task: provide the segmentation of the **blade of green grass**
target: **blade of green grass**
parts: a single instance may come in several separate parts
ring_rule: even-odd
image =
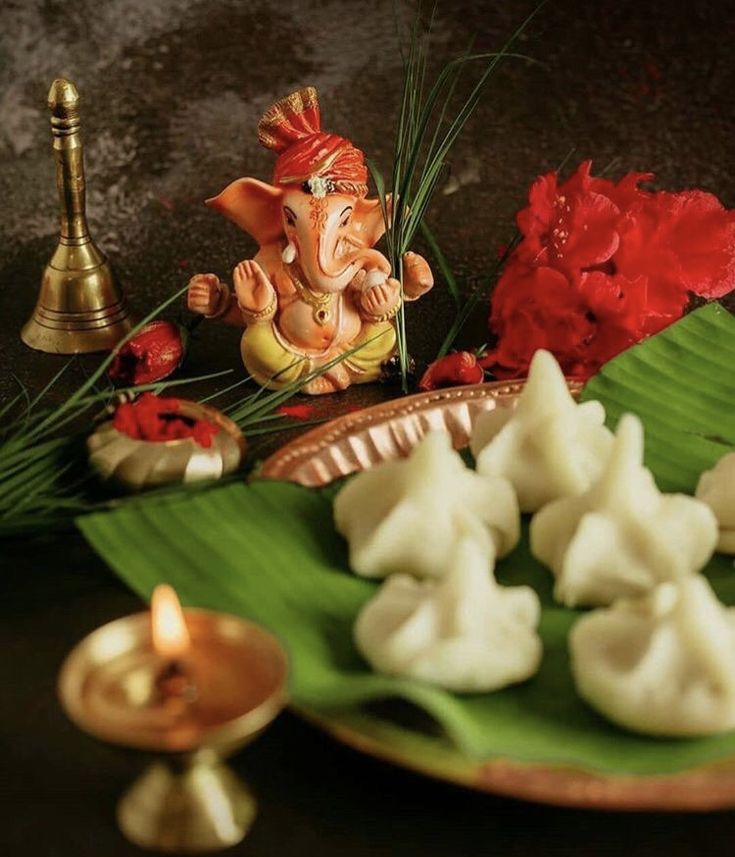
[[[386,241],[391,268],[401,283],[403,297],[403,272],[402,259],[418,229],[422,224],[440,180],[448,154],[475,108],[486,85],[502,61],[509,58],[518,58],[532,61],[529,57],[512,52],[513,45],[545,4],[544,0],[521,22],[499,52],[471,53],[471,45],[465,54],[452,60],[442,68],[427,94],[427,36],[422,38],[420,30],[422,10],[420,4],[411,28],[408,49],[402,53],[404,74],[395,137],[392,173],[392,206],[388,211],[386,186],[380,171],[372,162],[368,165],[377,189],[386,227]],[[468,96],[445,128],[444,124],[461,74],[468,65],[481,61],[487,63]],[[396,320],[396,329],[402,388],[407,393],[408,345],[406,335],[405,308],[402,301]],[[458,288],[447,266],[443,266],[441,257],[436,257],[458,309],[460,304]],[[429,35],[435,11],[434,5],[428,30]],[[429,234],[427,241],[436,247]]]

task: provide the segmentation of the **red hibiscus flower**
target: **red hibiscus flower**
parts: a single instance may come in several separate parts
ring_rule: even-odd
[[[568,375],[585,379],[619,352],[682,316],[691,292],[707,298],[720,297],[735,288],[735,212],[724,209],[715,196],[701,191],[649,192],[638,186],[654,177],[648,173],[629,173],[616,183],[590,175],[590,161],[585,162],[561,185],[555,172],[536,179],[529,192],[529,205],[516,216],[523,238],[511,256],[492,298],[490,328],[499,340],[482,364],[502,378],[525,375],[533,353],[541,346],[553,352]]]
[[[156,442],[162,442],[190,438],[203,448],[211,448],[212,440],[219,430],[218,426],[205,420],[191,418],[178,413],[180,407],[179,400],[175,398],[162,398],[152,393],[146,392],[134,401],[121,403],[116,409],[113,418],[113,426],[133,439]]]
[[[120,348],[108,370],[108,375],[113,382],[120,386],[130,386],[153,383],[169,376],[181,363],[185,355],[185,331],[176,324],[158,319],[146,325]]]
[[[484,370],[479,363],[476,355],[466,351],[461,351],[449,354],[431,363],[423,375],[419,383],[419,389],[429,391],[444,387],[481,383],[484,379]]]

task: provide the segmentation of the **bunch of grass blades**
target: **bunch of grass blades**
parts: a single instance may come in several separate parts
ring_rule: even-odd
[[[46,386],[33,398],[22,384],[19,393],[0,408],[0,537],[24,533],[45,532],[69,527],[78,515],[137,501],[135,495],[125,496],[110,486],[102,485],[88,465],[86,439],[98,419],[109,416],[111,407],[123,396],[135,396],[146,391],[159,392],[184,385],[214,380],[230,374],[232,370],[193,377],[116,389],[107,381],[105,373],[116,355],[114,350],[73,393],[56,407],[49,407],[47,401],[54,387],[74,359],[67,361]],[[261,387],[238,398],[222,409],[248,437],[308,425],[282,418],[275,410],[313,379],[352,354],[353,350],[306,374],[297,381],[273,392]],[[183,485],[176,485],[145,492],[145,496],[205,490],[221,482],[212,481]],[[140,329],[183,295],[185,288],[166,300],[136,326],[118,348],[135,335]],[[247,377],[215,391],[201,400],[206,403],[233,393],[252,379]],[[229,478],[242,478],[240,473]]]
[[[436,5],[432,9],[426,26],[421,4],[411,27],[409,42],[403,53],[403,87],[396,128],[390,193],[386,188],[386,180],[374,162],[367,162],[381,202],[386,229],[387,254],[393,270],[403,289],[403,257],[423,221],[444,170],[449,152],[475,109],[488,82],[504,60],[510,58],[534,62],[531,58],[511,51],[514,45],[544,4],[542,2],[515,30],[499,52],[473,54],[470,50],[443,66],[431,87],[427,82],[430,36]],[[403,303],[397,317],[397,342],[403,392],[408,392],[407,373],[409,361]],[[482,69],[466,97],[458,102],[454,95],[467,66],[478,66]],[[447,283],[452,288],[453,278]]]

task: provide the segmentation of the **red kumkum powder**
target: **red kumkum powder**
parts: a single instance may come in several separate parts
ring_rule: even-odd
[[[208,421],[189,417],[179,413],[180,400],[173,398],[161,398],[150,392],[146,392],[133,402],[122,403],[116,409],[113,419],[114,428],[134,439],[152,442],[162,442],[189,438],[203,448],[211,448],[212,440],[219,430],[218,426]]]

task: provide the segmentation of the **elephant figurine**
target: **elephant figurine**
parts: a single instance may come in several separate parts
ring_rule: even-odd
[[[396,334],[393,319],[401,307],[401,287],[384,255],[373,248],[386,229],[379,199],[367,199],[367,173],[363,153],[345,138],[321,131],[317,91],[309,86],[277,102],[262,117],[258,126],[259,142],[278,153],[272,185],[251,177],[237,179],[207,203],[252,236],[260,247],[256,257],[236,264],[233,273],[234,293],[213,274],[196,274],[190,281],[186,300],[192,312],[245,328],[241,343],[242,358],[249,375],[267,388],[280,389],[325,366],[323,372],[304,385],[303,391],[312,394],[329,393],[378,379],[382,364],[395,353]],[[429,265],[419,254],[407,253],[403,258],[403,299],[413,301],[433,287],[433,277]]]

